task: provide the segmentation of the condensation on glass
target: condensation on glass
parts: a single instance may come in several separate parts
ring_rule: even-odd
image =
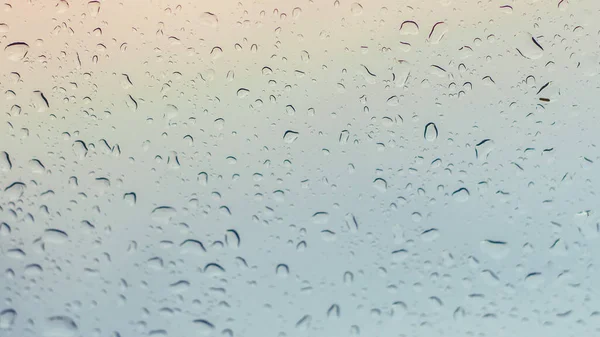
[[[600,58],[600,2],[593,0],[292,1],[3,0],[0,11],[0,337],[263,336],[600,336],[600,240],[600,148],[598,101]]]

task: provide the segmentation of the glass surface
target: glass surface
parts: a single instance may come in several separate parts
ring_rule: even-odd
[[[600,120],[598,110],[600,58],[600,0],[505,0],[311,1],[2,0],[0,12],[0,337],[283,336],[450,336],[600,336],[600,195]]]

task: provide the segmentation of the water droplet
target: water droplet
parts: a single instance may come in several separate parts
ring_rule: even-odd
[[[507,243],[503,241],[485,240],[480,243],[480,247],[482,251],[491,257],[498,260],[505,258],[509,254],[510,250]]]
[[[4,191],[5,196],[10,200],[16,200],[22,197],[24,194],[26,190],[26,186],[24,183],[20,182],[14,182],[5,188]]]
[[[358,16],[362,14],[363,12],[363,8],[361,4],[356,2],[354,3],[352,3],[350,7],[351,11],[351,12],[354,16]]]
[[[340,309],[339,305],[335,304],[332,304],[327,311],[327,317],[330,319],[339,319],[340,317]]]
[[[98,1],[90,1],[87,6],[88,12],[91,15],[89,16],[95,17],[99,14],[100,10],[100,2]]]
[[[76,336],[78,331],[78,327],[76,323],[70,317],[64,316],[53,316],[46,319],[45,324],[43,328],[43,337],[71,337]]]
[[[434,141],[437,139],[438,135],[438,130],[436,124],[435,124],[431,122],[427,124],[426,124],[424,132],[424,138],[429,141]]]
[[[182,254],[192,254],[203,255],[206,251],[206,250],[204,246],[200,241],[192,239],[190,239],[183,241],[180,245]]]
[[[213,59],[217,59],[221,57],[223,53],[223,49],[221,47],[217,46],[216,46],[214,47],[213,47],[210,53],[210,54]]]
[[[225,242],[231,247],[235,248],[239,248],[241,243],[241,240],[239,235],[237,231],[233,229],[229,229],[226,233],[227,233],[225,237]]]
[[[418,24],[414,21],[405,21],[401,24],[400,29],[400,34],[403,35],[417,35],[419,32],[419,28]]]
[[[310,315],[304,315],[301,319],[297,321],[296,326],[297,329],[304,331],[309,329],[311,324],[312,318],[312,316]]]
[[[388,98],[387,103],[390,106],[398,106],[400,101],[399,102],[399,98],[396,96],[392,96]]]
[[[202,336],[207,336],[211,334],[215,330],[215,326],[213,324],[206,320],[202,319],[198,319],[193,321],[197,333]]]
[[[23,274],[28,277],[32,277],[30,278],[36,277],[42,274],[43,270],[43,269],[40,265],[36,264],[30,264],[25,267]]]
[[[15,62],[23,60],[27,54],[29,50],[29,46],[27,43],[23,42],[14,42],[7,45],[4,50],[7,58],[11,61]]]
[[[244,88],[239,88],[237,92],[237,97],[240,98],[244,98],[248,96],[250,92],[248,89]]]
[[[161,206],[157,207],[151,212],[152,218],[155,221],[163,224],[167,224],[170,220],[171,218],[175,216],[177,212],[176,212],[175,208],[168,206]]]
[[[438,44],[446,34],[448,32],[449,28],[447,24],[443,22],[437,22],[432,28],[430,33],[428,37],[428,40],[430,44]]]
[[[346,285],[350,285],[353,283],[354,279],[354,275],[352,272],[348,271],[346,271],[343,276],[343,281]]]
[[[278,264],[276,268],[276,275],[283,278],[287,277],[289,274],[289,267],[285,264]]]
[[[431,229],[426,230],[421,233],[421,239],[426,242],[431,242],[436,240],[440,235],[439,230],[435,228],[431,228]]]
[[[291,105],[287,105],[286,108],[286,113],[291,116],[293,116],[294,115],[296,111],[294,107]]]
[[[182,293],[188,290],[190,286],[190,284],[188,281],[184,280],[179,280],[181,281],[178,281],[169,285],[170,291],[177,294]]]
[[[387,191],[387,181],[381,178],[376,178],[373,182],[373,184],[374,188],[383,193]]]
[[[46,229],[43,236],[43,240],[45,243],[58,244],[62,244],[68,241],[68,234],[63,231],[56,229]]]
[[[205,12],[199,15],[199,23],[202,25],[210,27],[215,28],[218,26],[218,21],[219,23],[218,17],[214,14],[210,12]]]
[[[530,33],[526,32],[520,32],[515,36],[514,41],[514,46],[519,54],[525,58],[534,60],[543,57],[544,50],[538,42]]]
[[[56,5],[56,9],[57,13],[62,13],[66,12],[69,8],[70,7],[68,2],[65,0],[60,0]]]
[[[460,188],[452,193],[452,198],[458,202],[465,202],[469,199],[470,193],[466,188]]]
[[[17,312],[13,309],[6,309],[0,312],[0,329],[11,329],[17,317]]]
[[[321,237],[324,241],[328,242],[332,242],[336,240],[336,236],[335,232],[328,230],[322,230],[321,233]]]
[[[475,149],[476,158],[480,160],[481,161],[486,161],[493,150],[495,146],[494,145],[494,141],[490,139],[485,139],[480,142],[476,144]]]
[[[287,130],[284,134],[283,138],[284,142],[290,144],[297,140],[299,133],[295,131],[289,130]]]
[[[329,220],[329,213],[325,212],[317,212],[313,214],[312,219],[313,223],[324,225],[322,224],[327,224]]]
[[[3,151],[4,152],[0,152],[0,171],[4,171],[4,172],[8,171],[12,169],[12,162],[10,158],[10,156],[7,152]]]
[[[532,289],[538,288],[543,284],[545,280],[541,272],[533,272],[526,275],[526,276],[524,281],[527,288]]]
[[[408,258],[409,254],[407,250],[405,249],[400,249],[392,252],[392,258],[394,262],[401,262]]]

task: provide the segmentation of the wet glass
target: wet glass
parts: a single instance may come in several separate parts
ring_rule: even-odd
[[[600,336],[600,207],[600,145],[598,104],[600,60],[600,2],[593,0],[521,0],[295,1],[3,0],[0,9],[0,337],[263,336],[399,336]]]

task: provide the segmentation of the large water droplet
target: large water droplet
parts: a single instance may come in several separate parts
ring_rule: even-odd
[[[207,336],[211,334],[215,329],[214,325],[208,321],[203,319],[199,319],[192,321],[195,325],[196,332],[201,336]]]
[[[4,51],[8,60],[15,62],[23,60],[27,54],[29,50],[29,46],[27,43],[23,42],[15,42],[10,44],[5,47]]]
[[[58,244],[62,244],[68,241],[68,234],[63,231],[56,229],[46,229],[43,236],[43,241],[47,243]]]
[[[244,88],[239,88],[237,92],[237,97],[240,98],[244,98],[248,96],[250,92],[248,89]]]
[[[205,12],[199,15],[199,23],[202,25],[210,27],[215,28],[218,26],[218,21],[219,23],[218,17],[214,14],[210,12]]]
[[[437,139],[438,135],[438,130],[436,124],[433,123],[433,122],[429,122],[431,123],[426,124],[424,132],[424,138],[429,141],[434,141]]]
[[[443,22],[437,22],[432,28],[432,29],[428,37],[428,40],[430,44],[438,44],[446,34],[448,32],[449,28],[447,24]]]
[[[291,130],[287,130],[284,134],[283,138],[284,142],[290,144],[297,140],[299,133]]]
[[[354,16],[358,16],[362,14],[363,13],[363,9],[362,4],[354,2],[356,3],[352,3],[350,7],[351,11],[351,12]]]
[[[507,243],[503,241],[485,240],[480,243],[480,247],[482,251],[491,257],[495,259],[502,259],[506,257],[509,253],[510,249]]]
[[[54,316],[46,319],[45,323],[43,327],[43,337],[72,337],[77,335],[78,327],[76,323],[70,317],[64,316]]]
[[[526,32],[520,32],[515,36],[514,41],[514,46],[519,54],[525,58],[530,59],[538,59],[543,56],[544,50],[538,42],[530,33]]]
[[[460,188],[452,193],[452,198],[458,202],[465,202],[469,199],[470,193],[466,188]]]
[[[419,28],[418,24],[414,21],[405,21],[401,24],[400,29],[400,34],[403,35],[417,35],[419,32]]]
[[[17,312],[13,309],[6,309],[0,312],[0,329],[10,329],[13,325],[15,321],[17,316]]]

